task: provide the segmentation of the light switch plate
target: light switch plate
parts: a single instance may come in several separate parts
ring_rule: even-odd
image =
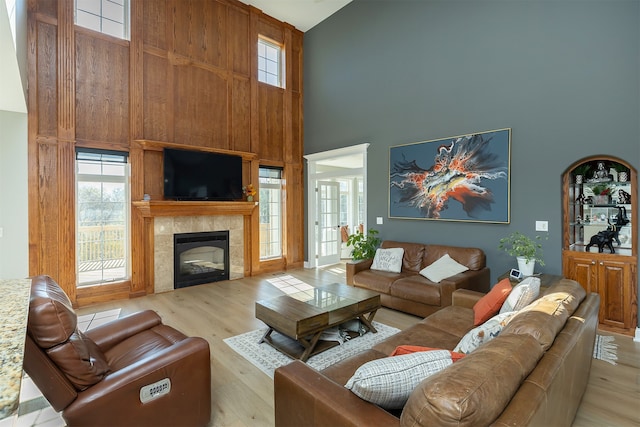
[[[376,223],[379,225],[383,224],[383,217],[377,217],[376,219]]]
[[[548,231],[548,221],[536,221],[535,227],[536,231]]]

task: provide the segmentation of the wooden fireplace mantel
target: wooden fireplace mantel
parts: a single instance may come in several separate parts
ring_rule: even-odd
[[[251,276],[259,271],[259,261],[258,243],[259,227],[257,211],[258,202],[236,201],[185,201],[159,200],[145,201],[132,201],[132,215],[135,221],[141,221],[139,233],[133,235],[132,247],[142,249],[133,251],[132,258],[132,290],[130,297],[140,296],[155,293],[154,262],[154,226],[155,218],[161,217],[242,215],[243,219],[244,263],[244,277]]]
[[[254,202],[237,201],[229,202],[201,201],[136,201],[132,202],[133,206],[138,209],[142,216],[149,218],[163,216],[195,216],[218,215],[236,215],[251,216],[258,203]]]

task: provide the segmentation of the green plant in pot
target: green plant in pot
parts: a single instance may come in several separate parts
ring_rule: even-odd
[[[624,165],[620,163],[616,162],[610,162],[609,167],[613,168],[617,173],[619,183],[620,182],[626,182],[628,179],[629,173],[629,169]]]
[[[584,179],[588,174],[592,167],[590,163],[584,163],[579,165],[572,171],[575,178],[575,182],[578,183],[582,183]]]
[[[381,239],[377,237],[378,231],[374,229],[369,229],[366,235],[358,231],[355,233],[348,236],[347,242],[347,246],[353,247],[352,256],[352,260],[357,260],[370,259],[374,258],[377,249],[381,242]]]
[[[517,231],[512,233],[508,236],[500,239],[498,249],[506,252],[511,256],[515,256],[518,261],[518,267],[525,277],[533,274],[536,261],[541,266],[545,265],[544,261],[542,257],[543,254],[541,241],[546,240],[547,236],[537,235],[533,238]]]
[[[598,184],[591,188],[594,196],[593,204],[608,204],[610,200],[611,192],[611,188],[606,184]]]

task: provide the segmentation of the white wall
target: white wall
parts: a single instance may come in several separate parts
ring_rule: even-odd
[[[2,237],[0,237],[0,279],[23,278],[28,276],[28,223],[27,126],[27,114],[4,111],[0,111],[0,227],[2,231]]]

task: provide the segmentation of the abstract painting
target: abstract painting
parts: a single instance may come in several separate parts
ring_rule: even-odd
[[[502,129],[390,147],[389,157],[389,217],[393,218],[510,223],[510,154],[511,128]]]

